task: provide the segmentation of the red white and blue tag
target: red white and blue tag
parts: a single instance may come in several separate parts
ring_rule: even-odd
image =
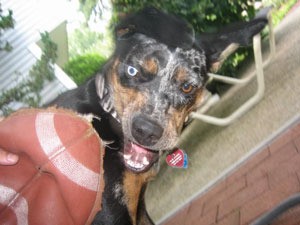
[[[167,155],[166,160],[167,164],[172,167],[177,168],[187,168],[188,166],[188,159],[187,155],[185,151],[181,149],[178,149]]]

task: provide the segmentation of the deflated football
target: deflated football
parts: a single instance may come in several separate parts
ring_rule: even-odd
[[[64,225],[71,224],[90,224],[96,213],[100,209],[102,192],[104,184],[103,179],[102,160],[104,151],[100,140],[96,132],[93,128],[87,116],[81,116],[70,111],[51,108],[49,109],[34,109],[22,110],[13,114],[0,122],[0,148],[16,153],[20,156],[18,164],[11,166],[0,166],[0,224],[17,224],[21,225],[34,224],[60,224]]]

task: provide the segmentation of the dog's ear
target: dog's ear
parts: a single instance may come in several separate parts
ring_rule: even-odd
[[[247,46],[251,45],[253,36],[260,32],[264,28],[268,21],[267,19],[267,15],[261,15],[252,20],[247,22],[243,22],[229,26],[216,33],[204,33],[200,35],[196,38],[196,42],[205,52],[207,59],[208,63],[208,67],[210,71],[215,72],[220,68],[225,59],[239,47],[242,46]]]
[[[129,37],[133,34],[134,34],[136,29],[135,30],[135,25],[131,24],[127,24],[127,25],[122,27],[120,26],[115,30],[115,34],[117,38],[117,39],[121,40],[119,39],[125,39]]]

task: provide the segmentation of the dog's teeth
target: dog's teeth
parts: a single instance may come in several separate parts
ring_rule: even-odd
[[[128,163],[131,167],[134,167],[134,165],[133,161],[129,160]]]
[[[128,160],[129,159],[132,157],[129,155],[124,155],[124,159]]]
[[[141,169],[144,165],[143,164],[134,162],[130,160],[127,160],[127,164],[132,167],[137,169]]]
[[[134,165],[136,166],[134,167],[139,169],[143,167],[143,165],[139,163],[137,163]]]
[[[149,162],[147,158],[145,157],[143,157],[143,164],[145,165],[149,165]]]

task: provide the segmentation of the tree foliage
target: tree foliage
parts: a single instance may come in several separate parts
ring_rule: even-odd
[[[1,37],[2,35],[5,30],[9,29],[14,28],[14,24],[13,13],[10,9],[5,15],[1,7],[1,3],[0,2],[0,39]],[[0,51],[8,51],[12,50],[12,46],[6,41],[3,42],[1,39],[0,40]]]
[[[12,103],[18,103],[23,106],[31,107],[35,107],[39,106],[41,98],[40,93],[45,83],[45,82],[53,80],[54,76],[54,64],[57,57],[56,50],[57,52],[57,45],[49,38],[49,33],[45,32],[46,33],[41,33],[41,39],[43,46],[41,59],[36,62],[29,72],[29,75],[22,79],[17,81],[14,87],[4,91],[0,95],[0,114],[6,115],[13,111]],[[18,77],[23,77],[20,73]]]
[[[84,15],[87,22],[90,19],[92,14],[96,15],[100,17],[102,16],[102,11],[104,7],[102,0],[79,0],[80,5],[80,9]]]
[[[101,48],[101,54],[106,55],[107,53],[101,45],[105,45],[107,47],[111,45],[112,44],[107,43],[103,35],[96,32],[92,31],[87,27],[83,25],[77,29],[72,32],[69,36],[69,55],[71,59],[78,56],[79,55],[84,55],[88,53],[99,51]]]

